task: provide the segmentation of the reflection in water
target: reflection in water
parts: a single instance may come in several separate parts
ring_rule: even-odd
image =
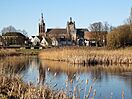
[[[68,80],[70,84],[72,80],[72,86],[71,84],[69,85],[72,91],[73,89],[74,91],[74,86],[76,86],[78,76],[82,82],[83,81],[81,85],[82,89],[85,89],[86,86],[85,81],[86,79],[89,79],[89,84],[86,91],[88,91],[89,88],[92,83],[92,79],[97,79],[96,84],[92,87],[95,88],[97,92],[97,97],[99,97],[94,99],[98,99],[100,97],[100,93],[102,97],[106,96],[110,96],[110,95],[112,91],[115,95],[112,97],[116,98],[118,95],[118,98],[121,98],[121,94],[123,89],[124,89],[127,95],[126,94],[127,99],[131,98],[132,96],[132,88],[128,86],[132,86],[132,75],[130,79],[125,79],[128,77],[124,75],[124,76],[119,73],[126,71],[125,70],[125,68],[127,73],[128,69],[128,66],[100,66],[96,67],[98,66],[91,67],[93,66],[87,67],[74,65],[63,62],[51,61],[41,60],[42,66],[43,68],[47,70],[49,67],[50,69],[49,73],[50,72],[53,76],[54,73],[57,73],[57,75],[63,75],[63,73],[64,73],[68,76],[64,78]],[[82,98],[83,96],[83,91],[81,96]],[[112,75],[110,74],[111,72],[112,74]],[[114,72],[111,71],[113,70]],[[49,77],[48,74],[47,76]],[[56,83],[55,81],[54,83]],[[60,82],[59,84],[61,84]],[[68,90],[70,90],[69,88]]]
[[[99,97],[104,98],[106,95],[106,98],[110,98],[111,91],[113,94],[113,99],[117,99],[115,98],[121,99],[121,94],[123,89],[125,93],[125,99],[132,99],[132,73],[130,70],[128,74],[128,68],[132,69],[131,68],[130,66],[106,66],[97,66],[91,67],[93,66],[85,67],[87,66],[74,65],[63,62],[39,60],[37,57],[32,57],[29,61],[29,62],[25,69],[23,69],[23,72],[21,72],[23,76],[23,80],[26,82],[32,81],[33,83],[37,85],[38,83],[42,85],[44,84],[47,85],[56,90],[64,90],[72,93],[73,95],[75,86],[78,86],[81,98],[84,97],[84,91],[86,95],[87,94],[89,89],[92,84],[94,78],[98,78],[93,86],[92,93],[96,88],[96,94],[95,99],[99,99]],[[88,85],[85,83],[86,79],[88,79]],[[116,72],[112,72],[113,69]],[[68,88],[67,86],[68,84]]]
[[[40,62],[39,71],[39,84],[43,85],[45,80],[45,68],[43,68],[41,63]]]

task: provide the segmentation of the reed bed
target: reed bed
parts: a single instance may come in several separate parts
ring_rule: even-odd
[[[18,73],[21,72],[25,67],[26,69],[26,64],[28,63],[29,59],[29,57],[27,56],[8,56],[10,57],[1,58],[0,61],[0,74],[6,74],[10,73],[10,74],[14,73]]]
[[[17,56],[21,54],[19,53],[17,53],[15,49],[0,49],[0,57],[11,56]]]
[[[62,61],[68,62],[74,64],[92,65],[97,65],[97,64],[101,65],[104,64],[108,65],[113,64],[132,64],[132,50],[128,49],[109,50],[101,48],[96,48],[80,47],[66,47],[62,48],[57,48],[45,49],[39,53],[40,58],[43,59],[47,60]]]
[[[70,86],[67,82],[66,80],[65,84],[67,89],[66,90],[62,90],[56,91],[54,89],[54,91],[47,86],[45,86],[39,85],[35,86],[30,82],[27,84],[22,81],[20,76],[18,75],[13,76],[11,75],[0,75],[0,99],[92,99],[97,98],[95,99],[100,99],[104,98],[103,96],[97,97],[96,96],[96,89],[94,89],[94,86],[96,79],[93,79],[92,83],[93,84],[89,85],[89,81],[87,78],[86,81],[82,81],[78,79],[77,78],[78,82],[74,87],[74,89],[75,90],[71,91]],[[84,84],[83,83],[85,82],[86,84],[84,89],[83,90],[80,83]],[[124,99],[125,93],[123,89],[122,94],[122,99]],[[83,91],[84,97],[80,97],[80,95]],[[111,94],[110,93],[111,97],[110,99],[113,99]],[[89,90],[87,91],[86,92],[86,87]],[[110,96],[105,96],[108,97]]]
[[[0,49],[0,57],[13,56],[27,55],[38,55],[38,54],[40,50],[38,49]]]
[[[12,76],[0,75],[0,99],[67,99],[65,93],[62,91],[61,91],[57,93],[56,93],[47,87],[45,86],[35,86],[31,83],[26,84],[22,81],[20,77],[16,75],[14,76]]]

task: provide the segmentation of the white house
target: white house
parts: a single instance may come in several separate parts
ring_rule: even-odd
[[[52,46],[58,46],[59,45],[58,41],[54,38],[52,38]]]
[[[33,46],[36,46],[40,44],[40,40],[39,37],[35,36],[31,36],[30,38],[29,36],[29,39]]]
[[[47,46],[48,46],[48,42],[46,41],[45,37],[42,37],[42,42],[41,40],[40,45],[44,47]]]

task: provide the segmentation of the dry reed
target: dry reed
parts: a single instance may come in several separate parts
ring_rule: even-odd
[[[101,49],[103,48],[94,49],[85,47],[81,48],[83,47],[66,47],[62,48],[57,48],[45,49],[39,53],[40,58],[42,59],[49,60],[60,61],[64,61],[74,64],[92,65],[101,64],[99,65],[105,64],[109,65],[110,64],[132,64],[132,51],[128,49],[111,50]]]
[[[26,84],[22,81],[20,77],[16,75],[14,76],[12,76],[0,75],[1,76],[0,79],[0,99],[67,99],[65,93],[63,92],[59,92],[55,94],[56,93],[47,87],[43,86],[37,86],[35,87],[34,85],[30,84]]]

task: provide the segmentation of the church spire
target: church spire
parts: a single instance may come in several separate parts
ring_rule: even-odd
[[[41,23],[44,23],[43,14],[42,12],[41,15]]]
[[[72,22],[72,17],[70,17],[70,22]]]
[[[41,13],[41,19],[39,25],[39,36],[45,36],[46,35],[45,32],[45,25],[43,17],[43,13]]]
[[[43,20],[43,13],[41,13],[41,17]]]

